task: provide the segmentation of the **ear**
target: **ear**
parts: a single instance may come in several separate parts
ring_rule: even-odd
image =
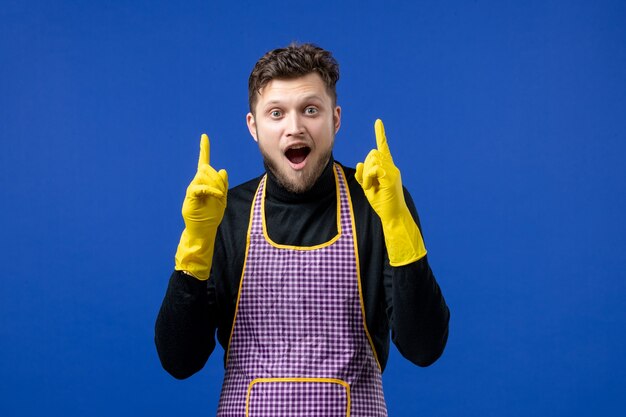
[[[336,106],[333,112],[333,116],[334,128],[335,134],[338,132],[341,125],[341,108],[340,106]]]
[[[246,116],[246,121],[249,131],[255,142],[258,142],[257,132],[255,119],[253,114],[249,112]]]

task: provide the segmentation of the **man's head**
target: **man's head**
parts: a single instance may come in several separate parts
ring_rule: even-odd
[[[293,43],[285,48],[279,48],[268,52],[257,61],[249,77],[248,88],[250,113],[255,114],[255,108],[261,89],[274,79],[294,79],[315,72],[320,76],[326,87],[335,105],[337,100],[336,84],[339,79],[339,65],[330,52],[310,43],[300,44]]]
[[[265,164],[282,186],[290,191],[299,193],[309,190],[321,174],[330,159],[334,142],[334,138],[340,126],[341,108],[336,105],[336,97],[335,86],[339,76],[337,63],[329,52],[310,44],[298,45],[293,44],[288,47],[271,51],[258,61],[250,77],[249,86],[250,112],[247,116],[247,125],[263,156]]]

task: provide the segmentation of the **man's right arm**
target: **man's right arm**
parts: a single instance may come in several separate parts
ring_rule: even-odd
[[[210,144],[207,136],[203,133],[200,143],[200,152],[196,174],[187,189],[182,209],[182,213],[185,225],[175,256],[175,270],[171,277],[156,323],[155,334],[155,342],[162,365],[170,374],[179,379],[187,378],[202,368],[215,346],[214,334],[216,329],[214,306],[214,285],[209,280],[218,228],[223,218],[227,202],[228,180],[225,170],[216,171],[210,164]]]

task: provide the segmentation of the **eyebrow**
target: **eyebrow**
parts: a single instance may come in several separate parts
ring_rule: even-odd
[[[319,95],[313,94],[304,97],[304,101],[313,100],[323,101],[323,100]]]

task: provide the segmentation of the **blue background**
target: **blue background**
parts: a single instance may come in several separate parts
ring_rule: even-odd
[[[344,116],[335,151],[336,159],[353,167],[374,145],[373,121],[383,118],[392,152],[420,212],[431,264],[452,312],[449,343],[441,360],[423,370],[402,359],[394,348],[383,380],[391,416],[617,416],[624,412],[626,316],[625,259],[626,1],[475,1],[441,2],[409,1],[225,2],[193,1],[29,2],[4,0],[0,9],[0,265],[0,416],[214,415],[222,376],[222,349],[215,352],[202,372],[185,381],[176,381],[161,369],[152,340],[154,321],[173,266],[173,257],[183,225],[180,210],[186,186],[195,173],[200,133],[207,132],[212,140],[212,165],[228,170],[232,186],[259,174],[263,164],[245,126],[248,74],[262,53],[295,40],[314,42],[334,52],[343,73],[337,89]]]

